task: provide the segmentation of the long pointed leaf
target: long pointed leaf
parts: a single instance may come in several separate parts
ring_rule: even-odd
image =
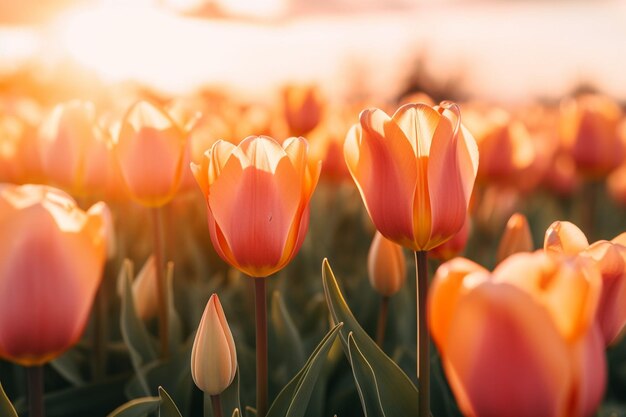
[[[159,397],[144,397],[132,400],[120,406],[110,413],[107,417],[144,417],[158,409],[159,405],[161,401]]]
[[[6,395],[0,383],[0,417],[18,417],[18,415],[10,401]]]
[[[349,358],[348,334],[352,333],[362,355],[371,366],[373,372],[378,385],[377,389],[379,393],[382,408],[388,416],[418,415],[418,392],[416,388],[407,376],[377,345],[364,330],[355,318],[342,295],[335,277],[326,258],[322,266],[322,274],[324,291],[333,322],[338,323],[343,321],[344,325],[340,332],[340,336],[345,354]]]
[[[302,417],[306,410],[314,385],[326,359],[329,351],[338,333],[342,326],[342,322],[334,326],[322,340],[311,355],[304,366],[298,373],[283,389],[279,394],[274,402],[268,412],[267,417]]]
[[[159,395],[161,399],[161,404],[159,408],[159,417],[182,417],[176,405],[170,396],[163,387],[159,387]]]
[[[385,417],[385,413],[382,409],[378,388],[378,384],[373,370],[371,366],[363,355],[356,343],[352,333],[348,334],[349,352],[349,357],[352,368],[355,381],[363,409],[366,417]]]

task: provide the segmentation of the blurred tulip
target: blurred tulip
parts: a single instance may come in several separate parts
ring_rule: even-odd
[[[308,134],[318,125],[322,118],[324,102],[317,87],[313,86],[299,86],[294,85],[283,88],[283,105],[284,117],[290,132],[289,134],[293,136],[302,136]]]
[[[0,357],[27,366],[44,364],[58,356],[78,341],[84,329],[96,292],[101,280],[106,251],[104,223],[102,212],[105,206],[100,202],[86,212],[81,211],[68,195],[51,187],[31,185],[19,186],[4,184],[0,186],[0,222],[3,232],[0,237]]]
[[[386,238],[417,251],[429,250],[451,238],[463,226],[478,166],[478,154],[476,144],[470,133],[461,124],[460,113],[457,105],[445,102],[440,106],[432,107],[422,104],[408,104],[399,108],[391,118],[380,109],[367,109],[360,114],[360,124],[354,126],[347,135],[344,147],[344,154],[349,170],[358,187],[368,212],[377,228]]]
[[[368,260],[368,270],[370,283],[375,290],[382,295],[388,297],[393,295],[401,289],[406,279],[406,263],[401,246],[385,238],[377,231],[369,249]]]
[[[123,119],[114,148],[115,154],[125,183],[132,197],[145,206],[156,207],[162,206],[171,200],[179,187],[182,174],[182,166],[185,154],[186,138],[185,133],[176,124],[169,115],[159,108],[145,101],[140,101],[131,106]]]
[[[577,226],[570,222],[564,221],[556,221],[549,226],[545,234],[544,243],[544,249],[547,251],[551,251],[561,253],[568,255],[576,255],[589,246],[588,240],[585,235]]]
[[[191,373],[196,386],[209,395],[219,395],[233,382],[237,369],[237,360],[236,349],[232,334],[217,294],[213,294],[210,298],[205,309],[194,340],[191,356]]]
[[[624,149],[618,135],[617,129],[621,116],[619,105],[607,97],[599,95],[583,95],[577,98],[565,101],[561,107],[560,133],[564,146],[571,154],[579,170],[585,175],[592,178],[603,177],[620,164],[624,154]]]
[[[515,253],[522,252],[531,252],[534,250],[532,237],[528,222],[525,216],[519,213],[514,213],[507,223],[499,244],[496,257],[498,263]]]
[[[156,264],[154,255],[151,255],[146,261],[142,268],[137,275],[132,284],[132,292],[136,310],[139,317],[144,320],[148,320],[156,316],[158,312],[157,299],[158,301],[157,289]]]
[[[606,184],[608,193],[613,200],[622,206],[626,205],[626,165],[621,165],[620,167],[611,173],[607,179]]]
[[[308,228],[309,214],[309,201],[319,178],[321,164],[309,164],[307,159],[308,145],[304,138],[290,138],[281,145],[272,138],[263,136],[245,138],[238,146],[220,140],[206,153],[201,165],[192,164],[192,169],[207,202],[209,230],[214,247],[223,260],[252,277],[266,277],[283,268],[295,255],[301,246]]]
[[[470,217],[468,216],[462,228],[449,240],[429,251],[429,258],[436,259],[442,261],[447,261],[460,255],[465,249],[470,234],[471,224]]]
[[[39,137],[41,160],[44,174],[48,181],[74,195],[81,196],[90,195],[103,196],[107,185],[112,165],[108,148],[105,138],[97,126],[95,108],[93,104],[76,100],[57,105],[44,121],[40,130]]]
[[[597,328],[592,318],[597,304],[599,275],[592,262],[539,251],[534,253],[512,255],[501,263],[492,274],[470,261],[458,258],[442,265],[435,276],[429,297],[429,323],[435,341],[439,348],[451,388],[464,415],[474,417],[503,416],[590,417],[599,404],[605,387],[606,364],[603,350],[598,348]]]
[[[564,153],[558,153],[554,155],[551,165],[549,164],[544,177],[543,184],[552,192],[560,196],[570,196],[579,188],[581,181],[576,169],[576,165],[571,155]]]
[[[616,343],[622,331],[626,325],[626,247],[618,243],[603,241],[598,241],[591,245],[580,254],[589,257],[596,261],[602,277],[602,291],[598,309],[597,318],[599,328],[603,337],[603,344],[607,346]]]

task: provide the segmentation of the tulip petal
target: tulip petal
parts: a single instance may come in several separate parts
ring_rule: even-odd
[[[572,409],[567,415],[574,417],[586,417],[594,415],[603,399],[607,382],[607,366],[604,341],[601,331],[597,323],[592,326],[583,339],[574,346],[573,357],[575,380],[579,382],[574,388],[574,392],[572,395],[575,404]]]
[[[393,120],[403,132],[413,148],[414,154],[417,158],[429,156],[432,141],[438,127],[441,117],[441,115],[431,107],[427,105],[419,103],[416,104],[410,103],[402,106],[396,111],[392,117]]]
[[[413,225],[413,202],[416,182],[418,174],[414,151],[410,143],[400,128],[382,110],[370,109],[362,112],[360,116],[361,133],[358,137],[359,128],[355,128],[348,134],[344,147],[344,153],[348,167],[360,191],[371,218],[380,232],[388,238],[408,246],[414,246]]]
[[[544,240],[544,249],[547,251],[552,251],[566,254],[567,255],[576,255],[589,246],[588,240],[583,232],[577,226],[570,222],[564,221],[555,221],[547,228]]]
[[[433,136],[428,166],[428,185],[431,213],[431,228],[424,242],[429,245],[423,249],[429,249],[442,243],[454,235],[463,226],[467,212],[469,202],[466,198],[463,177],[467,173],[461,171],[461,166],[459,162],[459,150],[463,148],[463,139],[454,136],[453,126],[447,118],[442,117]]]
[[[488,272],[485,268],[470,260],[463,258],[455,258],[441,265],[437,270],[429,291],[428,298],[428,315],[429,327],[434,340],[438,346],[446,346],[451,321],[454,316],[457,303],[460,297],[475,286],[489,279]],[[473,278],[467,278],[471,274]]]
[[[444,365],[448,374],[452,373],[455,377],[450,380],[463,414],[475,416],[499,416],[516,417],[539,416],[563,416],[569,398],[572,375],[568,347],[553,325],[548,313],[526,293],[509,284],[485,282],[460,299],[449,330],[448,342],[444,348]],[[461,402],[465,398],[467,403]]]

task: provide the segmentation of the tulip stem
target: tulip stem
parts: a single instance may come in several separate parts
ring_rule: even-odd
[[[419,384],[419,417],[430,417],[429,396],[430,398],[430,356],[429,351],[430,339],[427,324],[426,305],[428,286],[427,251],[415,251],[415,255],[417,287],[417,309],[418,331],[418,354],[417,373]]]
[[[28,388],[29,416],[32,417],[45,417],[43,395],[44,391],[43,376],[43,365],[35,365],[35,366],[26,367]]]
[[[382,296],[380,305],[377,325],[376,340],[379,347],[383,350],[383,346],[388,318],[389,302],[389,296]]]
[[[265,417],[267,412],[268,398],[268,362],[267,329],[266,285],[266,278],[254,278],[255,284],[256,332],[256,358],[257,384],[256,388],[257,402],[257,417]]]
[[[168,287],[165,281],[164,266],[163,243],[164,245],[163,230],[162,211],[160,207],[156,207],[151,209],[153,225],[154,251],[156,270],[158,309],[159,334],[161,345],[161,358],[164,359],[169,356],[168,307],[168,302],[169,298],[167,292]]]
[[[213,417],[222,417],[222,407],[221,398],[219,394],[215,395],[210,395],[211,400],[213,413]]]

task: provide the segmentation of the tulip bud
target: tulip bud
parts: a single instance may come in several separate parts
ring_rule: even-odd
[[[533,244],[532,237],[527,219],[523,214],[515,213],[511,217],[507,223],[506,227],[499,244],[497,254],[497,261],[498,263],[514,253],[523,252],[531,252],[533,249]]]
[[[382,295],[388,297],[393,295],[401,289],[406,279],[406,264],[403,252],[402,247],[385,238],[378,232],[376,232],[369,251],[368,258],[368,269],[370,282],[374,289]]]
[[[237,361],[235,345],[232,335],[224,314],[221,304],[217,295],[213,294],[210,298],[205,309],[195,337],[191,355],[191,372],[194,382],[202,391],[210,395],[219,395],[233,382],[237,369]]]
[[[138,316],[144,320],[148,320],[156,315],[158,310],[157,299],[157,289],[156,285],[157,281],[156,272],[156,263],[154,255],[151,255],[147,260],[133,282],[132,287],[133,298]]]
[[[544,240],[544,250],[562,253],[569,255],[576,255],[589,246],[588,240],[582,231],[575,224],[565,221],[556,221],[550,225],[546,232]]]

